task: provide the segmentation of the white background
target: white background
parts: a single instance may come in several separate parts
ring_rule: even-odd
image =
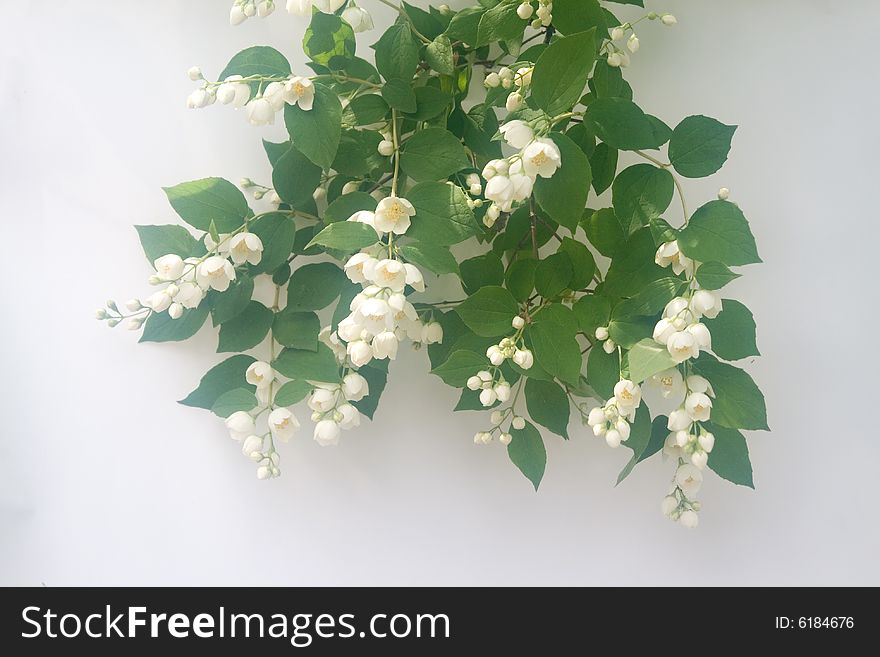
[[[258,138],[284,131],[255,129],[229,108],[186,111],[187,67],[197,63],[213,76],[238,49],[261,42],[280,48],[303,71],[299,44],[306,23],[283,12],[233,28],[227,25],[228,0],[118,2],[4,1],[0,26],[0,183],[3,205],[0,353],[0,584],[287,584],[495,584],[880,584],[876,408],[877,337],[876,292],[878,105],[875,34],[880,5],[868,0],[649,1],[650,9],[674,11],[681,23],[671,30],[649,23],[639,30],[642,46],[628,73],[640,104],[672,125],[693,112],[739,124],[731,159],[719,175],[686,186],[694,208],[725,184],[749,217],[764,261],[729,289],[756,312],[762,357],[747,366],[766,393],[773,432],[749,435],[757,492],[707,476],[701,527],[690,532],[662,518],[658,508],[673,466],[652,459],[617,489],[612,485],[629,452],[610,450],[574,424],[569,444],[550,436],[547,475],[537,495],[498,446],[477,448],[470,442],[484,416],[450,413],[457,394],[428,373],[425,355],[403,350],[375,422],[345,435],[339,449],[320,449],[305,432],[284,448],[282,479],[260,483],[216,417],[175,404],[220,357],[209,329],[187,344],[138,346],[132,333],[108,330],[90,317],[104,299],[146,294],[148,270],[131,224],[175,222],[160,186],[211,175],[269,180]],[[377,6],[376,25],[387,25],[391,14]],[[359,36],[360,53],[378,35]]]

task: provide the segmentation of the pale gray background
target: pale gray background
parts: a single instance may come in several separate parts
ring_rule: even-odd
[[[876,410],[876,288],[878,113],[875,34],[880,4],[871,1],[773,0],[648,2],[679,15],[675,29],[641,28],[642,48],[628,74],[642,106],[673,124],[690,113],[704,113],[740,126],[729,165],[711,179],[687,184],[692,207],[708,199],[724,184],[748,214],[766,264],[750,267],[731,290],[755,311],[763,357],[748,367],[767,394],[772,432],[749,435],[757,492],[707,477],[701,528],[688,532],[661,517],[658,506],[670,476],[670,464],[648,462],[616,490],[612,483],[629,452],[609,450],[576,425],[570,443],[550,437],[547,476],[537,495],[498,448],[476,448],[470,441],[483,416],[450,413],[456,393],[428,374],[424,354],[403,350],[376,421],[346,435],[339,449],[320,449],[305,432],[284,449],[284,478],[264,484],[212,415],[175,404],[220,357],[207,330],[189,344],[136,346],[134,334],[104,329],[90,314],[106,298],[145,294],[148,271],[131,224],[175,221],[159,186],[210,175],[269,177],[258,138],[282,132],[254,128],[229,108],[186,111],[187,67],[197,63],[215,75],[235,51],[256,43],[272,44],[296,59],[305,22],[281,12],[233,29],[226,24],[229,1],[65,2],[3,1],[0,28],[0,189],[4,203],[0,402],[0,584],[876,584],[880,584]],[[377,7],[377,24],[387,24],[390,13]],[[375,32],[358,37],[363,53]]]

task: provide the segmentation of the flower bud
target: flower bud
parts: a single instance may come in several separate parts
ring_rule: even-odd
[[[494,346],[489,347],[486,353],[486,356],[495,367],[500,366],[504,362],[505,358],[503,354],[497,345],[492,345]]]
[[[446,4],[442,4],[438,6],[438,12],[442,15],[447,16],[445,15],[450,15],[452,12],[451,8]]]
[[[246,456],[252,458],[255,451],[258,455],[261,451],[263,446],[263,440],[261,437],[252,434],[245,438],[242,443],[242,453]]]
[[[480,401],[483,406],[488,407],[493,405],[497,400],[497,395],[494,389],[490,388],[487,388],[482,390],[479,396]]]
[[[675,497],[670,495],[665,497],[662,501],[661,506],[661,510],[664,516],[670,516],[674,512],[678,506],[678,501]]]
[[[617,41],[623,39],[625,35],[625,30],[623,26],[617,26],[612,29],[611,34],[611,40]]]
[[[143,307],[139,299],[134,298],[129,300],[125,303],[126,308],[131,312],[135,312],[139,310]]]
[[[701,470],[705,468],[707,464],[708,460],[708,453],[700,451],[695,451],[691,456],[691,463]]]
[[[258,16],[262,18],[268,16],[274,11],[275,7],[273,0],[263,0],[258,3],[256,8],[256,12]]]
[[[532,5],[528,2],[524,2],[517,7],[517,14],[520,19],[527,20],[533,15],[534,11]]]
[[[100,308],[95,311],[95,318],[98,320],[102,320],[106,319],[110,316],[104,308]]]
[[[193,81],[197,81],[203,78],[203,74],[199,66],[194,66],[189,68],[187,72],[189,79]]]
[[[260,480],[266,480],[272,478],[272,471],[270,467],[265,465],[258,467],[257,472],[257,478]]]
[[[730,191],[727,187],[723,187],[719,189],[717,196],[719,200],[727,200],[729,197]]]
[[[519,416],[515,416],[512,421],[512,427],[517,430],[521,430],[525,428],[526,422],[524,418]]]
[[[146,316],[130,318],[125,327],[129,330],[138,330],[143,324],[146,319]]]
[[[695,511],[691,510],[685,510],[681,515],[678,520],[682,525],[688,528],[696,528],[699,522],[699,517]]]
[[[490,420],[492,424],[497,425],[501,423],[504,417],[503,413],[499,410],[494,410],[490,416]]]
[[[246,20],[247,16],[242,8],[238,3],[232,6],[230,11],[229,20],[231,25],[234,26],[238,25]]]
[[[607,340],[609,336],[609,331],[607,327],[602,326],[597,328],[595,332],[595,336],[597,340],[603,341]]]
[[[179,303],[172,303],[168,309],[168,313],[171,319],[178,319],[183,316],[184,309],[183,305]]]
[[[622,438],[619,432],[615,429],[610,429],[605,434],[605,440],[609,447],[616,448],[620,446]]]
[[[494,391],[497,397],[498,401],[505,403],[510,400],[511,392],[511,388],[509,384],[505,382],[501,382],[494,387]]]
[[[715,443],[715,438],[713,433],[707,432],[703,432],[699,437],[699,444],[704,451],[708,453],[712,451]]]
[[[512,442],[512,438],[511,434],[507,433],[501,433],[499,437],[499,442],[504,445],[506,446],[510,444]]]
[[[613,340],[609,339],[603,343],[603,350],[608,354],[613,353],[617,348],[616,342],[615,344]]]
[[[519,316],[515,316],[512,321],[512,327],[517,330],[522,329],[525,325],[525,319]]]
[[[672,26],[677,24],[677,20],[675,16],[671,14],[665,14],[660,17],[660,20],[664,26]]]
[[[620,67],[622,63],[622,59],[619,53],[615,52],[611,52],[607,57],[607,64],[612,67]]]
[[[497,88],[501,83],[501,79],[497,72],[490,72],[486,77],[484,83],[486,87],[491,88]]]
[[[394,145],[392,141],[386,140],[382,140],[379,144],[377,149],[380,155],[386,157],[390,157],[394,152]]]
[[[640,45],[638,37],[634,33],[629,38],[627,42],[627,47],[632,54],[638,51]]]
[[[522,107],[524,100],[522,95],[518,92],[514,92],[509,95],[506,101],[506,109],[510,112],[514,112],[518,110]]]

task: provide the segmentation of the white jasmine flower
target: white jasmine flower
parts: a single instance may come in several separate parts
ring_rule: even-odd
[[[398,235],[404,234],[411,224],[410,218],[415,215],[416,211],[412,204],[407,199],[391,196],[380,201],[375,212],[375,227],[379,230],[385,232],[392,232]]]
[[[229,247],[229,242],[230,234],[226,233],[222,233],[218,235],[218,241],[214,240],[210,233],[206,233],[203,238],[206,249],[210,252],[216,252],[222,255],[228,253]],[[197,263],[198,259],[188,259],[184,261],[188,263],[193,262]]]
[[[270,125],[274,124],[275,118],[275,110],[268,99],[258,96],[246,104],[247,117],[250,123],[255,126]]]
[[[421,332],[421,342],[427,345],[442,343],[443,337],[443,327],[437,322],[431,322],[424,325]]]
[[[684,392],[684,382],[681,372],[676,368],[672,368],[656,374],[651,377],[651,382],[659,387],[664,398],[677,397]]]
[[[618,41],[624,38],[625,34],[625,30],[623,26],[617,26],[612,29],[611,34],[611,40]]]
[[[692,425],[692,419],[685,409],[681,408],[671,412],[668,419],[667,428],[673,432],[685,431]]]
[[[178,287],[178,292],[174,298],[175,302],[179,303],[185,308],[191,309],[198,307],[206,293],[195,282],[184,281]]]
[[[169,281],[176,280],[183,274],[184,266],[184,262],[182,258],[175,254],[168,254],[159,258],[154,261],[154,266],[158,275],[162,280]]]
[[[680,250],[677,241],[673,241],[662,244],[658,249],[655,256],[655,261],[659,266],[664,267],[672,266],[673,272],[677,275],[685,272],[689,278],[693,275],[695,268],[695,264],[693,260],[685,256]]]
[[[268,100],[274,111],[277,112],[283,109],[285,101],[285,87],[281,82],[273,81],[267,85],[262,94],[264,99]]]
[[[677,509],[678,505],[678,500],[673,496],[669,495],[664,498],[661,503],[661,511],[664,516],[669,516]]]
[[[699,290],[694,293],[690,303],[690,310],[697,316],[705,316],[709,318],[715,318],[722,309],[721,300],[717,295],[708,290]]]
[[[680,363],[692,358],[696,358],[699,354],[699,346],[696,339],[691,333],[680,331],[672,334],[667,343],[667,349],[675,362]]]
[[[257,478],[260,480],[266,480],[272,478],[272,468],[268,466],[264,465],[257,468]]]
[[[533,129],[526,123],[520,120],[513,120],[501,126],[500,132],[509,145],[517,149],[523,149],[536,139]]]
[[[230,104],[235,108],[240,108],[246,105],[250,97],[251,90],[249,85],[241,80],[243,79],[241,75],[233,75],[226,78],[222,84],[217,88],[216,97],[219,103],[226,105]]]
[[[390,157],[394,152],[394,145],[392,141],[388,140],[381,140],[378,146],[377,150],[379,154],[385,157]]]
[[[687,379],[687,385],[688,389],[694,392],[705,393],[711,397],[715,396],[714,392],[709,381],[700,375],[690,375]]]
[[[709,420],[712,406],[712,401],[705,393],[692,392],[687,397],[685,401],[685,408],[689,416],[695,421],[705,421]]]
[[[515,192],[515,188],[512,180],[504,175],[499,174],[489,178],[485,190],[485,196],[497,206],[500,211],[509,212],[512,208]]]
[[[199,286],[203,289],[211,288],[221,292],[225,291],[229,288],[230,282],[236,278],[236,274],[232,265],[227,259],[217,256],[211,256],[204,261],[198,266],[196,274]]]
[[[682,464],[677,470],[675,476],[675,482],[688,498],[691,498],[699,492],[703,478],[701,471],[696,467],[691,464]]]
[[[551,140],[546,138],[539,138],[527,146],[523,152],[523,164],[526,173],[531,177],[540,176],[544,178],[549,178],[553,176],[556,171],[561,165],[561,155],[559,150],[555,143]]]
[[[521,329],[525,326],[525,322],[524,318],[520,316],[515,316],[512,321],[512,327],[517,330]]]
[[[275,6],[273,0],[263,0],[258,2],[256,11],[259,17],[263,18],[274,12]]]
[[[187,74],[190,80],[195,81],[202,80],[203,76],[201,69],[197,66],[194,66],[188,69]]]
[[[620,54],[617,52],[610,52],[607,57],[607,64],[612,67],[620,67],[622,60]]]
[[[327,412],[335,408],[338,399],[338,395],[335,389],[331,390],[326,388],[318,387],[313,390],[307,402],[309,408],[314,411],[321,413]]]
[[[673,319],[684,313],[689,308],[689,301],[683,297],[677,297],[668,302],[664,309],[663,316],[664,318]]]
[[[512,438],[511,434],[507,433],[501,433],[499,436],[499,442],[503,445],[507,446],[512,442]]]
[[[373,272],[378,260],[366,253],[361,252],[353,255],[344,265],[344,271],[346,275],[353,283],[364,284],[371,280]]]
[[[295,416],[287,408],[276,408],[269,414],[268,421],[269,428],[274,438],[286,442],[292,437],[300,425]]]
[[[518,92],[514,92],[508,95],[505,105],[508,112],[513,112],[517,111],[522,108],[524,101],[522,94]]]
[[[403,263],[399,261],[390,259],[384,259],[378,261],[372,269],[373,282],[380,287],[384,288],[388,288],[395,292],[402,292],[405,287],[408,273]]]
[[[711,349],[711,335],[709,330],[703,323],[696,323],[688,326],[685,330],[686,332],[694,337],[700,349]]]
[[[622,414],[627,415],[639,407],[641,400],[641,391],[639,386],[630,380],[622,379],[614,386],[614,395],[617,406]]]
[[[310,111],[313,107],[315,91],[314,86],[311,80],[307,78],[294,76],[283,83],[283,98],[287,103],[298,106],[305,111]]]
[[[704,432],[699,435],[698,441],[700,446],[706,453],[710,453],[714,447],[715,441],[714,433],[708,432]]]
[[[358,308],[356,312],[355,321],[359,320],[360,325],[370,333],[374,335],[384,331],[390,330],[394,328],[392,310],[389,304],[384,300],[380,298],[367,298]]]
[[[375,213],[364,210],[363,211],[359,211],[352,215],[348,220],[366,224],[370,226],[379,233],[380,231],[376,228],[375,221]]]
[[[620,446],[622,438],[619,432],[615,429],[612,429],[605,432],[605,440],[609,447],[616,448]]]
[[[677,445],[675,433],[669,433],[664,441],[663,452],[664,457],[671,458],[678,458],[682,456],[681,448]]]
[[[245,438],[242,443],[242,452],[246,457],[258,459],[262,457],[263,440],[261,437],[252,434]]]
[[[610,334],[609,333],[609,328],[602,326],[596,328],[596,330],[594,334],[597,340],[604,341],[608,339]]]
[[[518,366],[524,370],[530,369],[534,364],[534,357],[532,352],[528,349],[517,349],[514,353],[513,360]]]
[[[368,11],[356,5],[351,5],[343,11],[342,16],[343,20],[347,22],[352,28],[355,33],[358,33],[373,29],[374,26],[372,18]]]
[[[229,254],[235,264],[242,264],[247,262],[255,266],[260,262],[264,248],[261,239],[256,234],[249,232],[242,232],[233,236],[229,242]]]
[[[405,282],[419,292],[424,292],[425,286],[423,276],[420,270],[414,265],[406,263],[408,264],[404,264],[405,276]]]
[[[639,40],[635,34],[632,34],[629,38],[627,42],[627,47],[632,54],[638,51],[640,45]]]
[[[621,436],[622,441],[627,441],[631,434],[631,427],[629,423],[623,418],[619,418],[615,424],[615,428]]]
[[[369,386],[368,382],[362,375],[353,372],[348,374],[343,378],[342,387],[343,393],[346,399],[350,401],[359,401],[369,394]]]
[[[505,176],[509,169],[509,164],[507,160],[501,159],[496,159],[488,162],[485,166],[482,173],[483,178],[488,181],[497,175]]]
[[[532,6],[529,2],[524,2],[517,7],[517,14],[520,18],[524,20],[528,20],[533,14],[534,10]]]
[[[229,416],[225,421],[225,425],[233,439],[238,440],[242,440],[255,432],[255,424],[253,419],[250,414],[244,411],[237,411]]]
[[[249,384],[257,386],[257,388],[267,388],[275,379],[275,373],[269,362],[259,361],[255,361],[246,369],[246,380]]]
[[[479,376],[474,375],[474,376],[469,377],[466,384],[468,389],[475,391],[482,388],[482,381]]]
[[[525,419],[519,416],[513,417],[512,424],[513,429],[521,430],[525,428]]]
[[[603,425],[607,422],[604,409],[601,407],[594,407],[590,412],[588,416],[588,423],[590,426]]]
[[[501,79],[497,72],[492,72],[485,76],[484,85],[489,88],[497,88],[501,83]]]
[[[511,388],[509,384],[505,382],[501,382],[495,385],[493,389],[497,398],[499,402],[505,403],[510,400],[511,392]]]
[[[699,522],[699,516],[695,511],[691,510],[686,510],[680,515],[679,520],[680,524],[687,528],[692,529],[697,527]]]
[[[333,446],[338,445],[341,432],[339,424],[331,420],[322,420],[315,424],[313,438],[320,446]]]
[[[369,363],[373,356],[373,352],[369,344],[362,340],[356,340],[348,343],[346,349],[348,356],[353,364],[357,367],[361,367]]]
[[[530,85],[532,79],[533,67],[524,67],[517,70],[514,80],[518,87],[525,87]]]
[[[708,454],[703,451],[694,451],[690,457],[691,464],[692,464],[701,470],[705,469],[708,462]]]
[[[497,395],[493,388],[486,388],[481,391],[479,397],[481,404],[485,407],[489,407],[493,405],[497,400]]]
[[[492,345],[487,349],[486,356],[489,360],[491,364],[495,366],[499,366],[503,363],[505,359],[504,355],[497,345]]]
[[[616,344],[613,340],[609,339],[603,343],[603,350],[608,354],[613,353],[617,348]]]
[[[146,301],[146,305],[151,308],[155,312],[162,312],[168,309],[172,302],[172,296],[168,293],[166,288],[151,295]]]
[[[372,351],[374,357],[381,360],[387,358],[391,360],[396,359],[398,346],[398,339],[394,332],[390,331],[383,331],[375,336],[372,341]]]
[[[184,307],[179,303],[173,303],[169,306],[168,311],[169,317],[172,319],[177,319],[181,318],[184,312]]]
[[[230,11],[229,20],[231,25],[234,26],[238,25],[246,20],[247,16],[244,12],[243,8],[240,4],[236,3],[231,7]]]

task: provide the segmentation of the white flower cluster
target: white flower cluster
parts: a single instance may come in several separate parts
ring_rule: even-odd
[[[187,107],[191,109],[203,108],[218,102],[224,105],[231,105],[234,109],[245,108],[247,119],[253,125],[257,126],[274,124],[276,114],[282,110],[285,104],[296,105],[307,112],[313,108],[315,89],[310,78],[293,75],[269,82],[262,91],[252,98],[252,91],[248,79],[240,75],[231,75],[221,82],[207,82],[198,67],[192,67],[187,74],[196,81],[201,80],[201,86],[191,93],[187,100]]]
[[[241,24],[249,18],[254,16],[265,17],[274,12],[275,8],[275,3],[271,0],[235,0],[230,10],[229,20],[231,25],[235,26]]]
[[[530,197],[537,177],[551,178],[562,164],[561,154],[555,143],[549,138],[537,137],[533,128],[530,124],[520,120],[513,120],[503,125],[500,130],[509,145],[521,151],[509,158],[492,160],[484,167],[483,176],[487,181],[485,189],[485,197],[492,202],[483,220],[487,227],[492,227],[502,212],[511,212],[515,203],[523,202]]]
[[[538,0],[538,8],[535,12],[532,2],[526,1],[519,5],[516,10],[519,17],[524,20],[531,19],[534,13],[535,17],[530,24],[532,28],[537,29],[550,26],[553,19],[552,13],[553,5],[552,0]]]
[[[487,349],[486,356],[489,360],[493,371],[483,370],[469,378],[466,385],[472,391],[480,390],[480,401],[484,407],[489,407],[498,402],[505,403],[510,399],[511,389],[509,384],[505,379],[499,368],[508,359],[513,360],[523,370],[529,370],[534,364],[534,356],[522,341],[523,330],[525,326],[525,320],[519,316],[515,316],[512,321],[512,325],[516,332],[512,337],[505,337],[496,345],[492,345]]]
[[[512,407],[502,410],[496,410],[491,413],[490,420],[493,426],[489,430],[477,432],[474,436],[474,444],[483,445],[492,443],[496,432],[498,436],[499,443],[505,446],[509,445],[513,439],[511,429],[522,430],[526,424],[525,418],[516,415]],[[501,425],[509,418],[511,419],[507,430],[502,430]]]
[[[270,410],[267,420],[268,431],[261,433],[257,430],[255,417],[252,411],[238,411],[230,415],[225,421],[225,425],[233,439],[240,442],[242,452],[245,456],[258,463],[257,477],[262,480],[280,476],[280,457],[275,447],[275,441],[287,442],[299,428],[299,422],[288,408],[275,408]],[[271,373],[271,367],[266,363],[254,363],[261,368],[268,367]],[[251,375],[252,370],[250,368],[247,373]]]
[[[596,407],[590,411],[587,422],[591,427],[595,436],[605,438],[607,444],[614,449],[618,447],[629,438],[631,429],[629,424],[634,421],[636,412],[641,402],[641,388],[632,381],[623,378],[614,386],[614,395],[601,407]]]
[[[689,463],[681,463],[677,469],[668,494],[661,503],[661,510],[664,515],[688,528],[694,528],[698,525],[699,519],[698,512],[702,505],[696,500],[692,499],[700,490],[703,478],[700,469]]]
[[[308,405],[312,412],[312,420],[315,424],[313,438],[321,446],[337,446],[342,431],[354,428],[360,425],[360,412],[349,402],[358,402],[370,393],[367,380],[361,375],[355,372],[349,372],[340,385],[318,384],[309,397]]]
[[[406,298],[404,292],[407,285],[420,292],[425,290],[423,275],[415,265],[401,262],[393,257],[378,258],[368,251],[363,251],[352,256],[344,265],[344,270],[350,281],[363,285],[363,290],[355,296],[350,305],[351,314],[339,323],[336,336],[346,343],[346,353],[352,364],[359,368],[374,359],[395,359],[400,341],[406,338],[425,344],[442,342],[442,328],[438,322],[422,323],[414,306]],[[392,196],[380,201],[375,212],[359,211],[347,220],[368,224],[376,230],[378,237],[405,234],[416,211],[409,201],[403,198]],[[387,249],[385,244],[375,248]]]
[[[626,22],[611,29],[610,39],[604,42],[602,52],[606,53],[608,65],[614,67],[627,67],[630,63],[630,54],[634,54],[640,49],[640,42],[632,23]],[[670,26],[677,24],[675,16],[668,14],[661,15],[651,12],[645,17],[651,20],[659,20],[663,25]],[[617,42],[625,42],[625,47],[618,46]]]
[[[500,87],[506,89],[516,88],[508,97],[506,103],[506,109],[511,112],[519,110],[523,106],[526,89],[531,83],[533,67],[525,67],[519,68],[515,73],[510,67],[501,67],[498,72],[492,72],[487,75],[484,81],[484,85],[488,88],[496,88]]]
[[[609,337],[610,335],[609,329],[607,326],[597,327],[597,328],[594,334],[597,340],[601,342],[604,351],[608,354],[613,353],[617,348],[617,344]]]
[[[709,329],[699,320],[703,317],[715,318],[722,309],[721,299],[709,290],[695,290],[690,297],[676,297],[666,305],[662,317],[655,326],[653,337],[656,342],[665,346],[675,362],[680,363],[692,358],[697,358],[701,350],[711,349],[711,335]]]
[[[324,13],[334,13],[346,4],[347,0],[287,0],[286,8],[289,13],[299,16],[306,17],[311,17],[313,8]]]

